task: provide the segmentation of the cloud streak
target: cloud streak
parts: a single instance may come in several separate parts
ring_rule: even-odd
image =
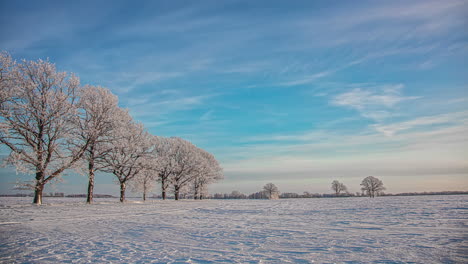
[[[398,85],[394,85],[379,87],[372,89],[353,88],[353,90],[339,94],[333,97],[331,101],[332,105],[344,107],[356,110],[364,117],[378,121],[382,120],[393,115],[390,110],[398,104],[406,101],[418,99],[421,97],[413,96],[403,96],[401,91],[405,85],[399,84]]]

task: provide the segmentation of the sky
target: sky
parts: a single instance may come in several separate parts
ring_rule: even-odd
[[[8,52],[16,59],[50,59],[60,71],[75,72],[80,78],[82,83],[107,87],[119,97],[119,105],[124,107],[154,135],[182,137],[214,154],[224,169],[225,180],[210,187],[210,193],[238,190],[245,193],[257,192],[268,182],[275,183],[282,192],[331,192],[330,184],[335,179],[344,183],[352,193],[360,190],[360,181],[370,174],[382,180],[389,193],[419,191],[468,190],[468,12],[468,1],[148,1],[10,1],[0,0],[0,49]],[[86,193],[86,176],[64,175],[61,180],[47,190],[74,193]],[[0,193],[14,193],[13,184],[17,179],[32,179],[32,175],[18,175],[12,167],[0,168]],[[118,187],[111,175],[97,175],[96,193],[118,194]]]

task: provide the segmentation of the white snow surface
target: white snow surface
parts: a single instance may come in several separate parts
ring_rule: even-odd
[[[46,204],[42,206],[30,205],[31,198],[0,198],[0,263],[409,263],[468,263],[468,195],[438,196],[355,198],[258,200],[236,200],[168,201],[152,200],[142,203],[135,200],[121,205],[116,199],[97,199],[94,205],[85,205],[82,199],[66,198],[43,198]]]

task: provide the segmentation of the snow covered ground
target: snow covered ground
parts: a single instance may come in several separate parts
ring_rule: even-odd
[[[375,199],[361,198],[257,200],[150,201],[146,203],[131,202],[120,205],[116,199],[98,199],[95,205],[85,205],[82,199],[62,198],[45,198],[46,205],[38,207],[30,205],[31,198],[0,198],[0,263],[371,263],[401,263],[405,262],[428,263],[468,263],[468,195],[458,196],[381,197]]]

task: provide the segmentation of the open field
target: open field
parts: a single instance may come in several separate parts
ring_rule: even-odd
[[[150,201],[144,204],[136,201],[120,204],[114,199],[98,199],[94,206],[85,205],[81,199],[67,198],[45,198],[45,206],[30,206],[31,198],[0,198],[0,263],[262,263],[398,263],[405,262],[428,263],[468,263],[468,195],[452,196],[381,197],[375,199],[363,198],[260,200]]]

